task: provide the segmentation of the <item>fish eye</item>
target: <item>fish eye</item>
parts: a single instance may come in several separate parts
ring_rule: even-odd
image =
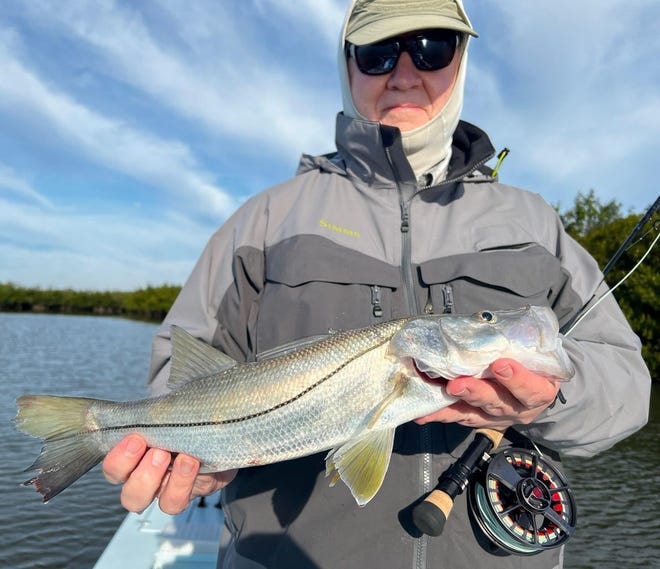
[[[481,322],[490,323],[494,323],[498,320],[497,319],[496,315],[492,312],[488,311],[482,311],[478,313],[478,318]]]

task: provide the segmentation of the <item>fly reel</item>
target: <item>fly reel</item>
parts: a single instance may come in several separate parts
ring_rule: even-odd
[[[471,481],[468,491],[468,503],[480,528],[491,541],[507,552],[519,555],[533,555],[562,545],[570,538],[575,528],[577,515],[575,502],[565,477],[536,451],[518,448],[509,448],[492,455],[487,463],[482,465],[481,472]]]

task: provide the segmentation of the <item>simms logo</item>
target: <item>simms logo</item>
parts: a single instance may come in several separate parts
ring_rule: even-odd
[[[330,230],[334,232],[343,234],[351,237],[360,238],[361,234],[357,231],[333,224],[323,219],[319,220],[319,225],[324,228]]]

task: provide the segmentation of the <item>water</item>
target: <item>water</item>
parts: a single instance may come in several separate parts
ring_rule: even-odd
[[[591,459],[586,460],[570,459],[565,462],[565,470],[573,488],[578,510],[578,520],[574,537],[567,543],[565,567],[572,569],[599,569],[660,568],[660,386],[655,385],[652,393],[651,416],[648,424],[640,431],[609,450]]]
[[[40,448],[39,442],[14,431],[12,425],[16,397],[26,393],[50,393],[91,396],[112,399],[134,399],[144,395],[151,343],[156,327],[150,324],[114,318],[0,313],[0,448],[3,459],[0,468],[0,568],[15,569],[79,569],[91,568],[125,515],[119,503],[119,489],[106,483],[98,467],[78,481],[72,488],[44,506],[34,489],[18,487],[28,476],[22,472],[36,457]]]
[[[26,392],[54,393],[116,399],[133,399],[143,396],[151,343],[156,325],[113,318],[0,313],[0,445],[3,457],[0,472],[0,569],[91,569],[125,514],[119,503],[119,488],[106,484],[98,467],[48,504],[43,505],[37,492],[17,486],[27,476],[21,471],[35,459],[40,447],[38,442],[14,431],[11,422],[15,412],[14,398]],[[579,516],[576,534],[567,544],[565,565],[566,569],[619,569],[660,567],[660,446],[660,389],[655,388],[653,408],[656,412],[643,430],[602,455],[590,460],[568,460],[566,473],[574,489]]]

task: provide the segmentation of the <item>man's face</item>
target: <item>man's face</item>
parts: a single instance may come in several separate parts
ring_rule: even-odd
[[[461,56],[461,50],[457,49],[453,60],[447,67],[434,71],[421,71],[416,68],[409,54],[404,51],[400,56],[396,66],[392,72],[384,75],[366,75],[359,70],[353,57],[348,57],[348,69],[352,96],[355,107],[360,114],[370,120],[379,122],[385,125],[398,127],[402,131],[408,131],[419,127],[428,122],[440,112],[449,98],[455,82]]]

